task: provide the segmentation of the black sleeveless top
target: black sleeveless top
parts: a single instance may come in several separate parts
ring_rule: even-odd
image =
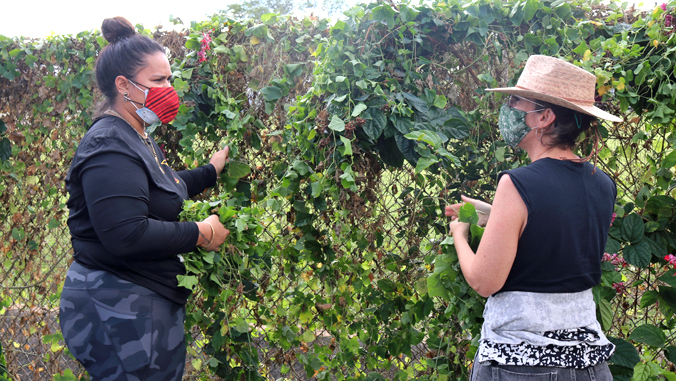
[[[584,291],[598,284],[601,276],[601,264],[612,216],[617,189],[611,178],[598,168],[593,174],[594,166],[587,162],[582,163],[546,158],[542,158],[526,166],[503,172],[499,176],[508,174],[528,209],[527,224],[519,240],[515,259],[505,284],[499,292],[514,291],[553,293],[568,293]]]

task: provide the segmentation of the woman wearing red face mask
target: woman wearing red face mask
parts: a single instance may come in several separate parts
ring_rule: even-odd
[[[183,324],[189,290],[178,286],[176,276],[186,272],[180,254],[192,251],[197,245],[215,251],[229,235],[215,214],[200,222],[177,222],[183,201],[214,185],[228,157],[228,149],[217,152],[207,165],[192,170],[175,172],[166,164],[161,150],[145,130],[150,124],[171,122],[178,112],[179,99],[171,84],[171,69],[163,47],[149,38],[136,34],[133,26],[125,18],[117,17],[103,21],[102,34],[111,43],[100,52],[96,65],[97,84],[106,98],[99,116],[82,139],[72,162],[66,181],[70,197],[67,204],[70,212],[68,221],[74,252],[73,261],[67,274],[61,298],[60,323],[64,338],[71,352],[85,367],[93,380],[181,380],[186,355]]]

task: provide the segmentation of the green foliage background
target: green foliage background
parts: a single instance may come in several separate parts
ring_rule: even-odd
[[[624,259],[604,263],[603,283],[594,289],[600,322],[618,348],[610,363],[616,380],[675,379],[674,312],[676,308],[676,276],[665,256],[676,251],[674,181],[675,41],[672,31],[674,1],[645,14],[585,2],[455,0],[429,5],[375,3],[351,8],[342,21],[295,20],[267,14],[258,22],[241,23],[218,14],[182,33],[140,30],[166,46],[182,104],[176,121],[153,132],[176,170],[205,163],[213,151],[229,143],[233,158],[216,189],[185,205],[184,219],[194,220],[215,212],[234,232],[221,252],[185,254],[190,273],[179,281],[195,290],[185,325],[192,338],[186,379],[247,379],[432,380],[467,379],[479,335],[484,301],[463,280],[441,210],[463,194],[490,200],[499,171],[527,164],[526,156],[503,145],[495,127],[501,95],[484,93],[484,88],[513,84],[529,54],[545,54],[563,58],[596,74],[600,106],[623,117],[624,123],[600,125],[606,142],[597,164],[615,179],[620,193],[607,251]],[[73,380],[82,370],[70,371],[54,319],[70,249],[66,220],[64,178],[77,143],[91,121],[100,98],[91,81],[96,54],[106,43],[95,31],[54,37],[39,41],[0,37],[0,145],[3,226],[1,230],[2,338],[10,374]],[[592,146],[585,139],[579,153],[586,154]]]

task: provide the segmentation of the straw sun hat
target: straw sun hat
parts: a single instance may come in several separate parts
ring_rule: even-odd
[[[615,122],[621,122],[621,119],[594,106],[595,98],[596,76],[572,64],[557,58],[540,55],[534,55],[529,58],[521,75],[515,87],[485,89],[490,91],[520,96],[547,102],[600,118]]]

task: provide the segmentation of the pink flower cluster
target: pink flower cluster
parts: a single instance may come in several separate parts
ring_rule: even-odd
[[[674,17],[670,14],[669,14],[665,16],[665,27],[670,27],[673,25],[674,21]]]
[[[673,254],[669,254],[667,255],[663,258],[673,266],[676,266],[676,256],[673,255]]]
[[[625,267],[627,264],[625,260],[620,256],[618,254],[614,254],[604,253],[602,260],[602,261],[606,262],[610,262],[615,266]]]
[[[210,49],[210,45],[209,45],[212,41],[211,37],[209,33],[202,33],[203,37],[200,42],[201,43],[201,47],[199,53],[198,51],[199,62],[201,63],[206,61],[207,60],[206,55],[206,51]]]
[[[617,213],[613,213],[611,217],[611,219],[610,226],[611,224],[611,227],[614,222],[617,216]]]
[[[626,286],[624,282],[620,282],[616,283],[613,283],[612,286],[618,294],[624,294],[626,291]]]
[[[662,3],[660,6],[663,11],[666,11],[667,9],[667,5],[666,3]]]

